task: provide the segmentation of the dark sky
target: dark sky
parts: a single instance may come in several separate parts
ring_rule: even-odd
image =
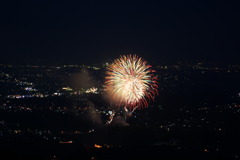
[[[52,1],[48,0],[18,1],[9,1],[0,4],[0,23],[1,27],[0,36],[0,63],[46,63],[55,64],[59,63],[74,64],[82,64],[101,63],[117,57],[121,54],[126,54],[133,53],[142,56],[147,60],[154,61],[157,63],[174,63],[177,61],[199,61],[204,60],[223,63],[233,63],[237,64],[240,58],[239,40],[240,32],[240,10],[238,4],[227,1],[190,1],[170,0],[166,2],[148,0],[144,1],[139,0],[135,1],[112,1],[106,2],[93,0],[84,2],[80,1]]]

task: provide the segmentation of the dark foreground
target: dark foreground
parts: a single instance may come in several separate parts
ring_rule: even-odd
[[[94,148],[90,149],[84,148],[76,144],[60,144],[52,145],[47,144],[43,145],[36,144],[32,145],[2,145],[0,154],[1,159],[10,159],[41,160],[54,160],[52,159],[61,160],[76,160],[74,159],[83,160],[119,160],[123,159],[127,160],[134,159],[160,159],[164,158],[171,159],[195,159],[193,160],[208,159],[238,159],[238,157],[228,155],[212,153],[204,152],[194,152],[178,151],[177,148],[168,146],[148,147],[120,148],[102,149]]]
[[[24,135],[17,137],[14,142],[12,138],[10,138],[11,141],[1,141],[0,150],[0,160],[9,159],[40,160],[111,160],[152,159],[183,159],[206,160],[219,159],[217,160],[225,159],[229,160],[233,159],[235,160],[239,159],[238,152],[238,141],[235,135],[219,137],[220,139],[229,140],[228,142],[224,142],[218,150],[214,148],[220,140],[213,138],[220,135],[206,132],[206,130],[197,132],[187,131],[179,131],[175,134],[168,132],[156,131],[156,130],[144,128],[121,127],[119,128],[105,128],[96,132],[85,136],[81,135],[76,136],[72,141],[66,141],[62,143],[50,142],[39,140],[35,137],[30,138],[31,136]]]

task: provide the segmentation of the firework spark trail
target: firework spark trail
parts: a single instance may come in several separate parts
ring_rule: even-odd
[[[157,85],[157,79],[154,73],[155,71],[151,69],[151,66],[147,64],[147,62],[141,58],[135,55],[125,55],[117,59],[110,65],[107,68],[107,74],[105,83],[107,92],[110,96],[111,100],[117,104],[117,106],[123,106],[130,109],[134,111],[138,107],[142,108],[148,106],[148,100],[151,99],[153,100],[155,95],[158,93],[157,90],[158,86]]]
[[[106,125],[110,125],[113,120],[115,113],[115,111],[113,111],[109,118],[109,119],[106,123]]]

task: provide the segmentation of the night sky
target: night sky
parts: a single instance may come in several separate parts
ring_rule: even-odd
[[[52,1],[48,0],[30,1],[15,1],[0,2],[0,24],[1,28],[0,35],[0,63],[27,64],[87,64],[102,63],[118,57],[121,54],[138,54],[146,59],[160,64],[169,63],[174,63],[178,61],[208,61],[226,64],[237,64],[240,58],[239,40],[240,34],[240,11],[238,5],[227,1],[181,1],[177,0],[163,1],[143,1],[139,0],[130,2],[118,1],[111,2],[95,1]]]

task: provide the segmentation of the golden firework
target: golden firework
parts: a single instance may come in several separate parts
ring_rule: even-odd
[[[158,93],[157,90],[158,86],[157,85],[157,79],[154,74],[155,70],[151,70],[152,66],[148,65],[146,61],[139,57],[135,55],[122,55],[119,59],[115,59],[114,62],[107,67],[105,86],[106,86],[106,90],[111,99],[111,101],[115,102],[118,106],[123,106],[132,109],[136,107],[148,107],[148,100],[151,99],[153,100],[155,95]]]

